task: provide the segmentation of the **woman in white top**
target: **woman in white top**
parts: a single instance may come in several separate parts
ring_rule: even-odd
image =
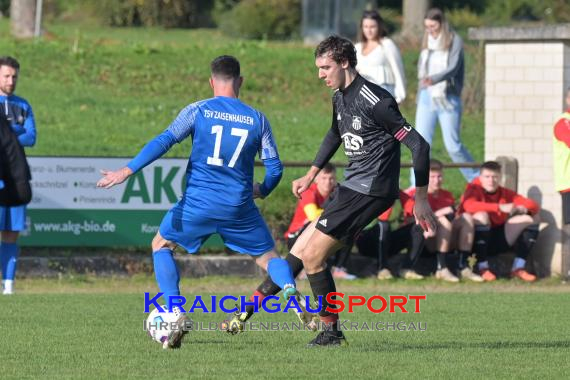
[[[357,53],[357,64],[356,68],[360,75],[366,79],[386,89],[395,98],[398,103],[402,102],[406,96],[404,67],[399,49],[391,39],[387,37],[387,30],[383,21],[380,15],[377,11],[364,11],[360,24],[359,42],[355,45]]]

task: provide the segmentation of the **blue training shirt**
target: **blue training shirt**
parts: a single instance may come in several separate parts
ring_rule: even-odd
[[[263,160],[279,159],[278,153],[269,122],[263,114],[235,98],[217,96],[213,98],[193,103],[184,108],[166,130],[145,147],[128,165],[133,171],[137,171],[165,152],[176,142],[180,143],[188,137],[192,138],[192,149],[187,168],[187,182],[183,201],[188,210],[203,212],[213,217],[226,218],[234,217],[255,208],[252,191],[253,185],[254,162],[257,154]]]
[[[36,129],[34,116],[30,104],[24,99],[15,95],[6,96],[4,95],[0,95],[0,108],[10,123],[13,130],[17,136],[19,141],[22,146],[29,147],[34,145],[36,141]]]

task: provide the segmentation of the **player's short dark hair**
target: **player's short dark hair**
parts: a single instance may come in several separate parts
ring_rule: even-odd
[[[332,35],[319,43],[315,50],[315,58],[328,55],[338,64],[345,62],[348,62],[351,68],[355,68],[357,63],[356,49],[355,48],[351,41],[342,37],[334,35]]]
[[[430,159],[430,166],[429,170],[432,171],[436,171],[440,172],[444,170],[443,169],[444,166],[442,162],[436,159]]]
[[[336,166],[331,163],[326,163],[321,170],[322,173],[331,173],[336,172]]]
[[[236,79],[240,77],[240,63],[235,57],[227,55],[223,55],[216,58],[211,62],[211,72],[212,76],[220,77],[220,78],[229,80],[230,79]]]
[[[0,67],[3,66],[8,66],[14,68],[15,70],[19,70],[20,69],[20,65],[18,61],[14,58],[10,56],[1,56],[0,59]]]
[[[481,166],[481,171],[484,169],[496,172],[501,172],[501,166],[498,162],[494,161],[485,161]]]

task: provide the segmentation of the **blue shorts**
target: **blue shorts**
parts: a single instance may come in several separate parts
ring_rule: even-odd
[[[214,233],[219,234],[228,248],[239,253],[257,256],[272,250],[275,244],[271,234],[257,208],[249,209],[239,218],[228,220],[210,217],[189,207],[184,207],[179,203],[172,208],[165,216],[162,221],[159,230],[162,237],[183,247],[190,253],[196,253],[204,242]]]
[[[21,231],[25,230],[26,210],[26,205],[11,207],[0,207],[0,231]]]

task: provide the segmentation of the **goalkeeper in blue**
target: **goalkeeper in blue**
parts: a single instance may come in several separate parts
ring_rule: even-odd
[[[179,245],[190,253],[196,253],[207,238],[214,233],[219,233],[227,247],[239,253],[250,255],[260,267],[267,271],[272,280],[283,290],[284,298],[299,297],[289,263],[278,256],[272,236],[253,199],[267,197],[280,181],[283,169],[269,122],[263,114],[238,99],[239,91],[243,81],[238,60],[230,56],[220,56],[212,61],[210,83],[214,97],[193,103],[184,108],[166,130],[148,143],[125,167],[115,171],[101,171],[103,176],[97,183],[98,187],[109,188],[119,184],[163,155],[174,145],[189,137],[192,139],[192,148],[187,167],[187,183],[183,196],[166,214],[152,243],[154,269],[157,283],[170,310],[172,296],[180,296],[179,282],[180,276],[172,251]],[[179,329],[173,329],[162,348],[179,348],[188,328],[189,318],[183,312],[178,322]],[[259,155],[265,167],[265,177],[263,183],[259,184],[253,181],[255,155]]]

